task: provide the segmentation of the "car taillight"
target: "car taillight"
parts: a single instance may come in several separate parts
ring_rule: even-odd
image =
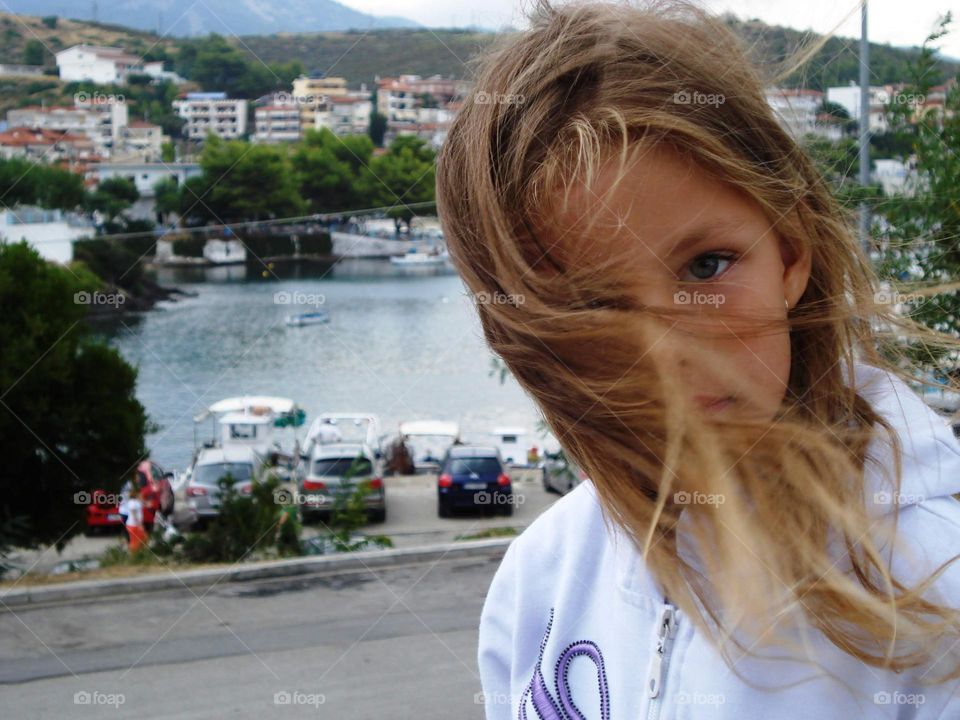
[[[324,482],[305,479],[302,484],[304,490],[323,490],[327,488]]]
[[[382,478],[374,478],[369,481],[371,489],[379,489],[383,487]]]
[[[505,486],[511,483],[510,477],[508,475],[501,473],[497,479],[497,484],[500,486]]]
[[[243,495],[248,495],[252,494],[252,485],[244,485],[239,488],[239,493]]]
[[[438,483],[439,487],[452,487],[452,476],[448,474],[444,473],[439,476]]]
[[[186,495],[189,497],[206,496],[207,492],[206,488],[201,487],[197,486],[188,486],[186,489]]]

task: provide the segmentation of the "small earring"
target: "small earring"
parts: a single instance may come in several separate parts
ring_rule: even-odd
[[[785,305],[785,309],[787,313],[789,313],[790,307],[789,302],[785,297],[784,301]]]

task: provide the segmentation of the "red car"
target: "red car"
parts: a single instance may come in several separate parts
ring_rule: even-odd
[[[147,460],[138,465],[135,475],[137,485],[141,490],[144,503],[144,524],[148,531],[152,529],[156,513],[161,511],[169,517],[173,515],[174,495],[170,481],[173,473],[166,473],[154,462]],[[118,508],[121,493],[107,493],[101,490],[96,490],[89,494],[87,508],[86,522],[88,534],[100,529],[123,527],[123,521]]]

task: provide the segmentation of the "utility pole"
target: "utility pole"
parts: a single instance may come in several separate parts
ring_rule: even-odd
[[[869,48],[867,22],[867,0],[861,0],[861,26],[859,80],[860,99],[859,106],[859,182],[862,188],[866,188],[870,182],[869,131],[870,112],[869,75]],[[861,201],[859,207],[859,230],[860,240],[864,253],[869,254],[871,244],[869,231],[870,225],[870,212],[866,201]]]

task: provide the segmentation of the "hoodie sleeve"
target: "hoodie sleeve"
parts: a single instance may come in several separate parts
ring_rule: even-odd
[[[960,503],[955,498],[947,496],[930,499],[905,509],[900,513],[899,526],[905,537],[909,538],[907,553],[894,568],[894,575],[913,583],[925,578],[943,564],[948,565],[923,597],[956,608],[960,608],[960,558],[949,562],[960,554]],[[960,680],[952,680],[938,685],[924,686],[919,682],[913,688],[925,698],[916,717],[926,720],[960,718]],[[957,663],[960,658],[960,640],[955,636],[945,637],[935,652],[935,663],[920,673],[921,679],[931,679],[947,673],[951,663]]]
[[[478,663],[482,688],[482,696],[487,720],[508,720],[512,718],[514,701],[511,684],[515,638],[514,632],[518,600],[516,559],[519,538],[516,538],[508,547],[489,588],[482,611],[479,628]]]

